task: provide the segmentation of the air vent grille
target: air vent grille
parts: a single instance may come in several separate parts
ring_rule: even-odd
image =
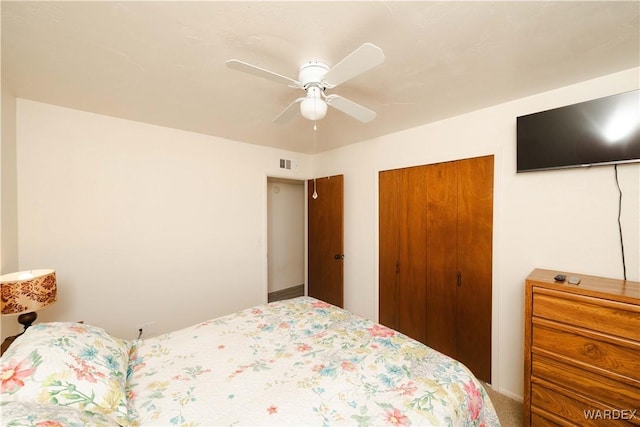
[[[292,163],[290,159],[280,159],[280,168],[282,169],[286,169],[290,170],[292,165]]]

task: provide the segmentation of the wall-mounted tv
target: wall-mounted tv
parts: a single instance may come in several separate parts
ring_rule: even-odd
[[[623,163],[640,162],[640,90],[636,90],[554,109],[517,117],[517,172],[523,172],[552,169],[603,165]]]

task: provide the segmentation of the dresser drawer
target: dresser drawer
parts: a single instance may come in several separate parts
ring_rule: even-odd
[[[539,317],[553,320],[571,325],[579,326],[589,329],[633,340],[640,341],[640,306],[620,302],[603,300],[586,296],[571,294],[545,289],[538,289],[533,295],[533,315]]]
[[[636,412],[634,417],[634,412],[628,410],[622,411],[611,408],[594,401],[583,399],[574,395],[569,391],[546,386],[546,385],[533,382],[531,386],[531,396],[532,412],[539,412],[551,414],[562,419],[567,420],[567,425],[574,424],[582,426],[593,425],[615,425],[619,426],[626,425],[637,425],[640,421]],[[535,411],[538,407],[540,411]],[[556,422],[561,421],[556,419]]]
[[[532,408],[531,421],[530,425],[536,427],[547,427],[568,426],[574,426],[577,424],[567,422],[563,423],[561,419],[554,417],[554,421],[548,419],[553,417],[547,413],[540,414],[535,412],[538,408]]]
[[[585,411],[600,410],[609,409],[605,406],[592,403],[581,402],[535,382],[532,382],[531,397],[531,401],[532,407],[536,408],[560,418],[579,425],[596,425],[595,420],[588,419]]]
[[[532,377],[539,379],[573,391],[578,394],[589,396],[593,399],[609,406],[621,409],[637,410],[640,416],[640,381],[634,384],[624,383],[603,375],[597,374],[563,362],[533,353],[532,358]]]
[[[534,354],[537,349],[544,350],[545,355],[550,355],[594,372],[601,372],[605,374],[609,372],[626,377],[626,381],[633,382],[640,381],[640,344],[628,342],[624,343],[620,340],[603,341],[596,338],[579,334],[577,328],[566,328],[562,325],[547,321],[538,321],[534,320],[534,326],[532,334],[532,343]]]

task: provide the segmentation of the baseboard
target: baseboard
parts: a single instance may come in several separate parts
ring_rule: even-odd
[[[490,385],[488,385],[492,390],[505,396],[520,403],[523,403],[523,397],[522,395],[518,395],[506,390],[500,389],[495,388]]]

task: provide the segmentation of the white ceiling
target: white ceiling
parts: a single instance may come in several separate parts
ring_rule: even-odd
[[[248,1],[30,2],[1,1],[3,90],[9,90],[16,96],[87,111],[268,146],[309,153],[313,152],[312,122],[299,117],[284,126],[271,121],[303,91],[230,69],[224,63],[233,57],[296,79],[299,66],[312,59],[333,65],[366,41],[381,47],[387,57],[383,64],[331,90],[379,113],[373,122],[363,124],[332,108],[318,124],[317,152],[338,147],[640,65],[639,1],[469,2],[383,1],[327,2],[287,1]]]

